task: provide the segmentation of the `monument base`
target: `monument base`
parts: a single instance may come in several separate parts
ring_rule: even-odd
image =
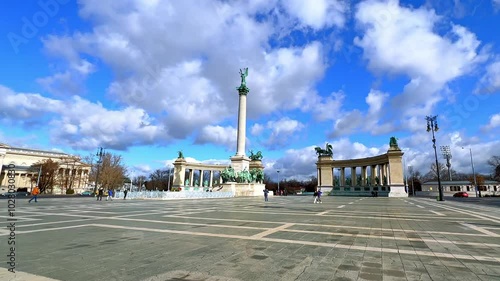
[[[249,171],[249,168],[250,160],[247,156],[243,155],[235,155],[230,158],[231,162],[231,166],[234,170],[236,172],[244,171],[245,170]]]
[[[224,186],[223,190],[226,191],[231,191],[234,195],[235,197],[248,196],[262,196],[263,198],[264,194],[265,184],[255,183],[244,183],[228,182],[221,185],[223,185]],[[268,192],[268,196],[272,196],[272,191]]]
[[[405,186],[403,185],[391,185],[390,187],[390,191],[388,195],[388,197],[408,197],[408,195],[405,190]]]

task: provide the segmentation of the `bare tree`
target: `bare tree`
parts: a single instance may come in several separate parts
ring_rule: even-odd
[[[45,193],[49,190],[53,191],[53,188],[56,183],[57,175],[59,168],[59,163],[49,158],[33,164],[30,168],[34,171],[39,171],[41,167],[41,171],[38,186],[41,193]],[[34,174],[31,179],[32,181],[36,183],[38,179],[38,174]]]
[[[102,163],[98,164],[100,165],[99,170],[100,168],[99,177],[99,185],[106,189],[118,189],[123,185],[126,172],[126,169],[122,162],[122,156],[106,152],[102,158]]]
[[[500,156],[492,156],[488,161],[487,163],[491,166],[492,166],[493,174],[493,179],[499,181],[500,181]]]

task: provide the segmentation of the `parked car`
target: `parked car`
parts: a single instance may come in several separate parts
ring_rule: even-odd
[[[82,196],[92,196],[93,194],[93,192],[91,191],[83,191],[83,192],[79,194]]]
[[[468,193],[466,192],[458,192],[454,194],[453,197],[469,197]]]
[[[7,196],[13,195],[17,197],[22,197],[22,196],[26,197],[30,195],[30,192],[18,191],[17,192],[9,193],[10,192],[5,192],[1,194],[0,195],[2,196],[9,197]]]

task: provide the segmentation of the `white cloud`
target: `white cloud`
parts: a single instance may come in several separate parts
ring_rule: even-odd
[[[486,72],[480,81],[480,85],[476,88],[475,92],[481,94],[491,94],[500,91],[500,58],[498,58],[486,67]]]
[[[258,136],[262,134],[265,128],[263,125],[257,123],[252,126],[250,131],[251,135]]]
[[[0,105],[1,118],[5,120],[13,120],[17,122],[35,122],[42,119],[45,114],[52,113],[60,111],[64,108],[64,104],[60,101],[44,97],[36,93],[16,93],[7,87],[0,85],[0,96],[2,96],[2,101]]]
[[[394,130],[395,128],[394,124],[390,121],[384,122],[382,118],[386,115],[387,111],[385,109],[389,97],[389,93],[382,92],[377,90],[371,89],[365,99],[368,106],[368,110],[366,114],[357,109],[346,112],[340,112],[336,115],[339,116],[334,123],[333,130],[330,135],[332,137],[336,137],[348,135],[355,132],[369,132],[374,135],[385,134]]]
[[[266,140],[262,141],[263,145],[270,149],[275,149],[279,146],[282,146],[290,142],[290,138],[294,137],[295,134],[303,129],[304,125],[300,121],[291,119],[287,117],[280,118],[282,119],[268,121],[265,125],[259,124],[254,124],[251,130],[252,132],[261,134]],[[266,133],[269,132],[269,134]]]
[[[87,149],[99,146],[115,149],[125,149],[130,145],[151,144],[157,141],[169,139],[168,131],[159,125],[152,125],[158,122],[152,118],[142,109],[131,107],[127,107],[120,110],[109,110],[100,105],[75,96],[66,101],[42,97],[38,94],[15,93],[6,87],[0,86],[0,92],[4,98],[0,106],[1,111],[6,115],[1,118],[6,119],[17,118],[20,123],[26,126],[39,123],[41,125],[49,124],[53,144],[63,144],[79,149]]]
[[[366,1],[358,4],[355,17],[364,34],[353,41],[364,50],[364,57],[368,62],[368,66],[375,74],[404,75],[410,77],[410,82],[405,88],[403,93],[394,99],[394,109],[406,116],[417,114],[425,115],[429,113],[437,102],[441,100],[440,92],[447,83],[470,72],[478,62],[482,62],[486,57],[478,55],[478,48],[480,44],[475,35],[462,26],[452,24],[451,28],[444,37],[435,31],[437,26],[442,23],[443,19],[436,15],[434,11],[423,7],[418,9],[402,7],[397,0],[387,1]]]
[[[92,31],[85,33],[75,33],[71,36],[47,36],[43,41],[47,54],[54,55],[60,52],[62,58],[67,60],[68,67],[89,73],[96,68],[86,68],[81,62],[83,57],[102,62],[112,70],[115,77],[108,90],[109,97],[127,106],[141,108],[161,120],[170,131],[171,136],[179,139],[195,134],[208,125],[214,125],[237,113],[238,95],[235,88],[239,83],[238,67],[249,67],[248,85],[251,90],[248,96],[248,117],[254,118],[277,110],[311,110],[310,101],[316,97],[314,85],[323,75],[326,67],[322,51],[322,45],[318,41],[290,47],[270,48],[268,43],[280,30],[275,25],[273,14],[278,13],[283,17],[292,17],[291,12],[283,12],[271,1],[254,1],[250,3],[210,1],[199,3],[187,1],[171,2],[158,1],[145,5],[137,1],[110,3],[103,3],[88,0],[81,3],[80,15],[94,25]],[[326,12],[312,11],[299,17],[306,24],[318,24],[326,27],[340,24],[345,3],[341,1],[323,1]],[[84,79],[61,79],[75,76],[66,74],[58,80],[57,74],[39,81],[50,90],[55,91],[50,86],[68,81],[80,82]],[[257,19],[255,15],[269,14],[265,19]],[[197,20],[185,22],[186,15]],[[214,42],[225,42],[218,44],[214,48]],[[282,5],[288,5],[288,1],[284,1]]]
[[[321,121],[330,120],[334,120],[338,118],[341,114],[341,110],[346,96],[343,91],[337,91],[339,92],[334,92],[329,95],[331,96],[325,97],[321,97],[317,104],[312,112],[314,115],[316,120]]]
[[[233,127],[229,126],[224,127],[220,126],[215,126],[209,125],[203,128],[202,128],[200,133],[196,139],[195,143],[202,144],[208,143],[212,143],[225,146],[230,150],[235,150],[236,146],[237,136],[237,129]]]
[[[496,128],[500,127],[500,112],[499,114],[495,114],[491,116],[488,124],[482,127],[481,128],[482,131],[486,132],[491,131]]]
[[[292,15],[298,18],[302,25],[310,27],[317,30],[335,25],[339,27],[343,27],[346,20],[346,13],[349,7],[347,1],[333,0],[311,0],[307,1],[297,0],[284,0],[282,2],[286,10]]]

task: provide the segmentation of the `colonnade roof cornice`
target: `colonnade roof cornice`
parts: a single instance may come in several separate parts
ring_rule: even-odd
[[[225,169],[229,166],[229,164],[225,165],[219,164],[207,164],[199,163],[181,162],[176,162],[184,166],[188,169],[193,168],[207,170],[219,170],[221,171]]]
[[[389,159],[387,153],[381,155],[370,157],[354,159],[342,160],[336,160],[332,159],[326,160],[321,160],[316,163],[318,167],[327,166],[331,166],[339,168],[346,167],[344,168],[357,167],[370,166],[375,165],[379,165],[388,163]]]

